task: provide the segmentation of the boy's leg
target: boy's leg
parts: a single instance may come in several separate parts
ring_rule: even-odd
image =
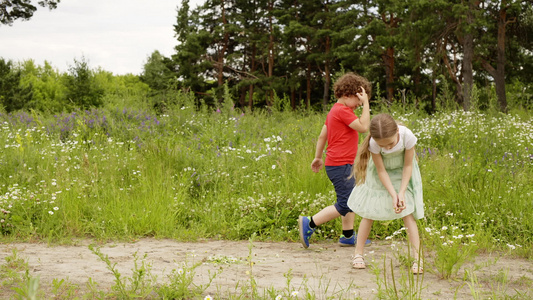
[[[342,222],[342,227],[343,231],[350,230],[352,230],[353,232],[354,227],[355,213],[351,212],[349,214],[348,212],[345,216],[341,216]]]
[[[301,242],[305,249],[309,247],[309,240],[315,230],[316,226],[320,225],[336,218],[340,216],[340,214],[335,207],[336,206],[331,205],[323,209],[312,217],[304,216],[300,216],[298,220],[299,230]]]
[[[354,230],[353,232],[355,215],[348,206],[347,202],[352,191],[355,185],[355,178],[351,177],[352,165],[348,164],[347,165],[337,166],[326,166],[326,172],[335,189],[336,195],[336,202],[334,206],[338,216],[341,216],[343,232],[339,240],[339,244],[342,246],[354,246],[355,242]]]
[[[355,246],[356,241],[359,237],[359,235],[355,233],[354,229],[355,213],[351,212],[345,215],[340,217],[342,218],[343,234],[339,240],[339,245],[342,247],[346,247]],[[372,241],[365,237],[365,246],[370,246]]]
[[[337,204],[326,207],[312,217],[300,217],[299,221],[300,235],[302,244],[305,248],[309,247],[309,240],[310,236],[314,233],[314,229],[318,226],[334,219],[341,216],[342,222],[343,231],[351,230],[352,234],[349,236],[341,236],[339,243],[343,246],[354,246],[356,240],[358,236],[354,236],[354,232],[353,231],[354,227],[355,213],[352,212],[348,213],[344,216],[343,216],[338,212]],[[370,245],[371,241],[365,238],[365,245]],[[311,226],[311,219],[312,218],[313,223]],[[309,218],[308,220],[301,218]]]
[[[334,205],[332,205],[323,209],[312,217],[315,224],[318,226],[334,219],[342,215],[337,211],[337,210]],[[353,220],[352,222],[352,229],[353,227]]]
[[[338,242],[343,246],[354,246],[356,238],[353,233],[353,226],[355,215],[350,209],[347,204],[348,199],[355,184],[355,178],[351,177],[352,165],[337,166],[326,166],[325,169],[328,177],[334,186],[337,198],[337,201],[334,205],[326,207],[312,217],[300,217],[298,221],[300,233],[300,237],[302,244],[305,248],[309,248],[309,240],[316,226],[323,224],[340,216],[342,216],[342,221],[343,231],[352,231],[351,236],[345,238],[344,233]],[[372,241],[365,239],[366,245],[370,245]]]
[[[354,226],[355,214],[356,213],[351,212],[347,213],[343,216],[341,216],[342,226],[342,234],[340,238],[339,239],[339,245],[342,246],[354,246],[355,244],[355,237]]]
[[[333,183],[337,197],[337,201],[334,205],[336,210],[342,217],[342,225],[343,233],[340,238],[339,241],[340,246],[355,246],[355,242],[357,237],[354,233],[354,225],[355,215],[349,207],[347,203],[355,184],[355,178],[351,177],[352,169],[352,165],[343,165],[345,166],[331,167],[326,166],[326,172],[331,182]],[[370,245],[371,241],[365,238],[365,245]]]

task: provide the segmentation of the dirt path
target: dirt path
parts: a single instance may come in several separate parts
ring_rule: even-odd
[[[298,298],[302,298],[307,289],[319,299],[328,297],[350,299],[359,296],[363,299],[375,298],[378,288],[377,282],[383,280],[383,257],[393,258],[393,266],[398,288],[402,288],[401,279],[407,279],[406,270],[395,259],[389,243],[375,243],[367,249],[367,263],[373,265],[365,270],[353,270],[349,263],[354,248],[342,248],[333,243],[312,244],[309,249],[305,249],[298,243],[277,243],[237,241],[209,241],[190,243],[177,242],[172,240],[142,239],[133,243],[112,243],[99,246],[100,252],[106,255],[123,277],[131,276],[134,268],[134,254],[137,253],[138,263],[144,261],[151,265],[151,274],[157,276],[157,282],[167,282],[172,269],[184,269],[184,265],[190,267],[195,263],[204,262],[194,270],[194,284],[198,285],[208,283],[210,273],[220,272],[203,295],[218,295],[224,298],[229,294],[240,294],[243,287],[250,287],[250,271],[255,281],[261,296],[266,288],[272,288],[281,293],[291,294],[294,290],[299,292]],[[104,262],[88,248],[90,241],[82,241],[76,246],[52,246],[26,243],[0,244],[0,262],[5,265],[5,259],[16,249],[19,256],[27,260],[31,276],[40,276],[41,285],[49,296],[52,279],[63,279],[78,286],[84,292],[90,277],[102,291],[108,289],[114,284],[115,278]],[[494,262],[494,257],[478,256],[474,263],[468,264],[466,268],[478,267],[475,273],[478,280],[477,291],[515,295],[515,289],[530,296],[533,279],[533,262],[525,260],[501,258]],[[423,277],[422,298],[428,299],[472,299],[470,285],[462,280],[463,268],[455,280],[442,280],[426,262],[426,271]],[[0,293],[0,298],[4,299],[9,292],[4,289]],[[381,270],[381,275],[376,275],[376,269]],[[247,262],[251,259],[253,267]]]

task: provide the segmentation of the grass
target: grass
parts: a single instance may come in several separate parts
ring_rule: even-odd
[[[317,136],[326,116],[320,113],[271,111],[241,112],[226,104],[215,112],[203,107],[198,109],[189,95],[180,95],[177,104],[159,116],[150,110],[122,108],[96,109],[56,115],[42,115],[35,113],[0,114],[0,227],[1,239],[22,241],[43,240],[52,243],[66,243],[72,238],[89,237],[98,240],[127,240],[149,236],[189,241],[205,238],[245,240],[252,236],[261,241],[298,241],[297,216],[311,215],[335,201],[334,191],[324,172],[316,174],[310,171]],[[424,244],[434,254],[435,267],[444,279],[456,276],[458,268],[481,251],[496,251],[523,258],[533,258],[533,212],[530,208],[533,188],[533,119],[527,111],[508,114],[450,111],[429,116],[418,113],[402,113],[391,111],[392,115],[411,129],[418,136],[417,151],[423,180],[426,217],[419,225]],[[375,222],[370,239],[381,239],[394,234],[402,226],[401,222]],[[321,225],[314,239],[335,239],[339,237],[340,219]],[[57,281],[57,287],[68,294],[69,284]]]
[[[0,170],[2,196],[0,203],[3,213],[1,232],[8,238],[58,241],[70,237],[88,236],[100,239],[127,239],[145,236],[167,237],[192,241],[198,237],[233,239],[245,239],[255,232],[260,240],[297,240],[296,222],[297,216],[313,214],[334,201],[334,193],[326,175],[310,172],[308,163],[312,160],[314,145],[325,115],[278,112],[267,114],[262,112],[245,114],[230,110],[217,113],[197,111],[184,105],[176,107],[167,114],[158,116],[149,112],[122,110],[103,110],[81,111],[67,115],[45,116],[24,114],[2,115]],[[531,257],[531,237],[533,212],[527,209],[532,195],[532,185],[528,179],[532,174],[533,155],[530,118],[507,115],[490,116],[479,113],[454,112],[423,117],[407,114],[394,116],[410,127],[419,138],[417,149],[423,178],[426,209],[426,226],[433,228],[457,226],[475,235],[479,247],[489,249],[494,246],[513,247],[524,257]],[[372,238],[387,237],[400,227],[399,222],[384,222],[375,226]],[[325,239],[337,237],[338,220],[322,226],[319,236]]]

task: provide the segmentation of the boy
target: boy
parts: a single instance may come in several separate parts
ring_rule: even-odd
[[[355,178],[351,177],[352,168],[357,152],[359,132],[364,133],[369,129],[370,120],[369,97],[367,93],[371,94],[371,85],[367,79],[353,73],[347,73],[338,79],[334,85],[334,94],[338,100],[328,114],[317,141],[315,157],[310,167],[317,174],[324,164],[322,157],[326,142],[328,146],[325,167],[328,177],[334,186],[337,197],[336,203],[323,209],[312,217],[306,217],[300,216],[298,221],[301,241],[304,248],[309,248],[309,239],[314,232],[317,226],[341,216],[343,231],[339,241],[340,246],[355,246],[356,238],[354,231],[354,223],[355,215],[347,205],[347,201],[355,185]],[[363,109],[360,119],[355,115],[354,110],[362,105]],[[371,244],[368,239],[365,244]]]

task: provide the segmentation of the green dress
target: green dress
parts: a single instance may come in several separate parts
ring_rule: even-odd
[[[371,158],[369,159],[365,183],[355,186],[348,200],[348,205],[353,212],[364,218],[375,220],[392,220],[402,218],[413,213],[414,219],[420,219],[424,217],[424,211],[421,176],[419,167],[415,156],[413,159],[412,175],[407,188],[405,195],[406,208],[399,214],[395,213],[391,197],[379,178],[376,167]],[[401,185],[403,168],[404,164],[405,148],[396,152],[390,153],[381,153],[385,168],[396,191],[398,192]]]

